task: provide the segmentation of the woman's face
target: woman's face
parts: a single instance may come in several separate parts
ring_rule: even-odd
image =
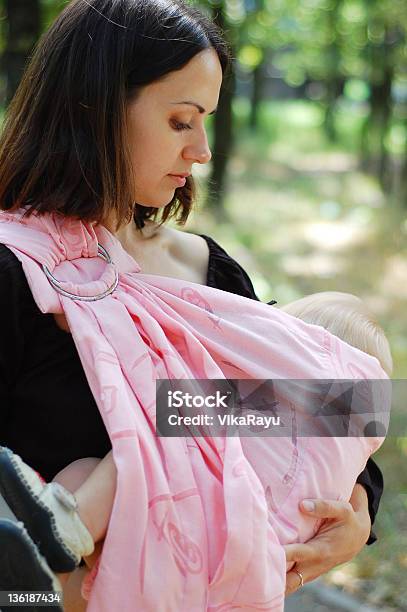
[[[135,201],[141,205],[155,207],[163,207],[173,199],[175,189],[184,185],[186,179],[174,178],[174,175],[190,175],[194,163],[208,163],[211,158],[205,127],[205,118],[216,109],[222,80],[222,69],[216,52],[212,49],[207,49],[194,56],[184,68],[170,73],[161,80],[143,87],[135,101],[128,105],[128,129],[130,149],[135,176]]]

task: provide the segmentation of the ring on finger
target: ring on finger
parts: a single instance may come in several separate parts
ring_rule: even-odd
[[[304,581],[302,573],[297,570],[294,568],[291,570],[293,571],[299,576],[300,580],[300,584],[298,588],[303,587],[304,585]]]

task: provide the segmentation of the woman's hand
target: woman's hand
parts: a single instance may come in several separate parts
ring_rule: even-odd
[[[295,562],[294,568],[287,572],[286,581],[286,595],[290,595],[300,587],[300,579],[294,569],[302,574],[304,583],[312,581],[332,568],[351,559],[361,550],[368,539],[370,534],[371,522],[368,510],[368,501],[366,491],[362,485],[356,483],[349,502],[322,500],[306,500],[314,502],[316,508],[312,511],[307,511],[301,502],[300,509],[304,514],[324,520],[316,536],[304,544],[291,544],[285,546],[287,563]]]

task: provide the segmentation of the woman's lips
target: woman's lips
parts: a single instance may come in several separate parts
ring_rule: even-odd
[[[168,176],[172,179],[173,179],[177,186],[182,187],[186,184],[186,178],[184,177],[169,174]]]

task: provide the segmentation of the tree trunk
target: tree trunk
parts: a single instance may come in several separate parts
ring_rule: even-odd
[[[6,89],[6,103],[9,103],[15,92],[20,81],[27,59],[31,52],[40,35],[41,29],[41,21],[40,0],[4,0],[4,4],[7,17],[8,31],[6,34],[6,42],[2,60],[3,62],[3,71],[6,77],[7,84]]]
[[[391,174],[388,151],[385,142],[391,119],[392,113],[392,105],[391,92],[393,76],[393,69],[387,69],[379,92],[379,99],[381,103],[381,117],[379,137],[380,147],[378,166],[378,174],[381,185],[384,190],[390,187],[391,179],[390,173]]]
[[[338,98],[342,95],[344,84],[343,79],[334,76],[326,82],[326,98],[325,96],[326,105],[324,119],[324,130],[327,137],[330,142],[337,142],[338,136],[335,121],[335,114]]]
[[[394,70],[391,60],[391,47],[389,41],[389,33],[387,32],[384,41],[379,45],[372,45],[370,49],[370,57],[372,77],[371,76],[369,103],[370,111],[362,132],[362,149],[364,156],[364,165],[367,170],[378,177],[383,189],[387,189],[391,182],[388,153],[385,145],[385,141],[392,115],[392,98],[391,93]]]
[[[259,117],[259,109],[263,96],[263,92],[265,77],[265,56],[262,61],[258,65],[253,72],[253,78],[251,99],[250,118],[249,122],[250,128],[254,131],[258,131]]]
[[[235,88],[235,71],[233,64],[231,69],[224,79],[221,90],[218,107],[214,122],[214,136],[212,166],[206,205],[213,210],[218,219],[225,218],[225,212],[223,208],[223,201],[227,172],[228,159],[231,154],[233,145],[232,122],[232,104]],[[225,30],[225,18],[224,7],[223,2],[213,10],[215,23],[223,30]]]
[[[401,165],[400,184],[399,196],[401,199],[401,203],[403,207],[407,210],[407,140],[405,144],[404,154],[404,158]],[[404,123],[406,131],[407,133],[407,120],[405,120]]]
[[[326,51],[326,59],[328,70],[328,75],[325,82],[326,90],[325,103],[324,130],[327,137],[330,142],[336,142],[338,137],[335,122],[335,113],[338,99],[343,92],[344,80],[339,70],[341,54],[339,41],[338,24],[337,24],[339,13],[343,0],[335,0],[333,7],[328,12],[328,23],[330,31],[334,33],[333,39]]]

